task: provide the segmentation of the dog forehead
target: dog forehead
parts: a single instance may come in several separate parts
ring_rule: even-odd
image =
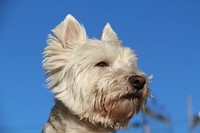
[[[84,55],[82,56],[87,56],[92,58],[97,61],[107,61],[111,63],[125,64],[130,65],[136,62],[137,60],[137,59],[136,55],[132,49],[127,47],[123,47],[122,45],[118,45],[114,43],[110,42],[108,42],[97,40],[89,40],[85,42],[84,42],[79,49],[79,53],[81,53]]]

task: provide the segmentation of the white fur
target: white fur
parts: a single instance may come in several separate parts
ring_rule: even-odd
[[[139,99],[122,99],[121,96],[131,93],[135,93],[135,91],[128,82],[128,78],[132,75],[142,75],[137,66],[137,57],[132,49],[123,47],[115,32],[114,32],[109,23],[105,26],[102,33],[101,40],[93,39],[89,39],[86,34],[85,28],[72,16],[68,15],[62,23],[52,30],[53,34],[49,35],[48,43],[49,45],[45,48],[43,66],[46,71],[48,86],[52,89],[52,93],[55,94],[55,99],[60,101],[67,109],[66,116],[57,115],[62,119],[63,126],[59,127],[55,120],[49,120],[44,129],[43,133],[53,133],[55,129],[52,128],[52,124],[59,129],[58,133],[74,132],[90,132],[90,126],[78,125],[73,116],[73,115],[77,116],[80,121],[84,120],[86,123],[92,124],[95,128],[95,132],[111,132],[115,129],[120,129],[128,126],[129,120],[136,113],[136,109],[139,104],[144,104],[146,98],[149,94],[147,86],[141,91],[142,97]],[[104,67],[99,67],[95,65],[102,61],[108,63],[108,66]],[[112,112],[116,110],[117,106],[123,107],[126,111],[120,110],[122,112]],[[114,115],[117,113],[121,114],[124,118],[118,118]],[[127,110],[131,112],[129,114]],[[94,132],[92,129],[91,132]]]

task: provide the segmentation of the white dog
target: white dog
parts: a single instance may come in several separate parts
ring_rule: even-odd
[[[133,50],[129,48],[123,47],[115,32],[114,32],[109,23],[104,27],[100,40],[96,39],[88,39],[85,29],[75,18],[68,14],[64,21],[51,31],[54,33],[48,36],[48,45],[44,51],[44,58],[43,66],[47,74],[48,87],[52,88],[52,93],[55,94],[55,105],[52,110],[48,121],[43,129],[42,133],[108,133],[115,132],[115,130],[124,128],[129,125],[129,121],[143,106],[149,94],[149,90],[147,86],[149,79],[138,69],[137,62],[137,58]]]

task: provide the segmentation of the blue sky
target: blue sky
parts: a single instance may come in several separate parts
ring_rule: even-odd
[[[69,13],[76,17],[85,26],[89,36],[98,38],[104,25],[109,22],[120,38],[125,46],[133,48],[136,52],[139,58],[139,63],[140,69],[144,71],[149,75],[154,75],[151,85],[152,92],[159,104],[166,110],[166,114],[173,120],[173,133],[188,133],[187,123],[186,96],[192,96],[193,104],[193,114],[200,112],[200,86],[199,88],[200,74],[200,0],[153,0],[149,1],[129,0],[124,1],[120,0],[103,0],[99,1],[89,0],[41,0],[43,1],[36,0],[32,1],[24,0],[0,0],[0,68],[1,72],[0,77],[0,133],[39,133],[48,117],[50,109],[53,105],[53,97],[49,90],[45,86],[45,78],[41,63],[43,59],[42,54],[43,50],[46,45],[46,37],[54,27],[62,21],[65,17]],[[149,123],[153,132],[167,133],[166,127],[159,126],[153,121]],[[129,130],[120,131],[120,133],[130,132],[141,133],[139,129],[130,128]],[[196,127],[195,132],[200,132],[200,127]],[[140,113],[135,120],[141,120]]]

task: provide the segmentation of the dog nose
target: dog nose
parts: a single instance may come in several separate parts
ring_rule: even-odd
[[[138,75],[134,75],[134,76],[129,77],[129,81],[132,86],[137,90],[139,90],[143,89],[144,86],[146,82],[146,79],[143,77]]]

